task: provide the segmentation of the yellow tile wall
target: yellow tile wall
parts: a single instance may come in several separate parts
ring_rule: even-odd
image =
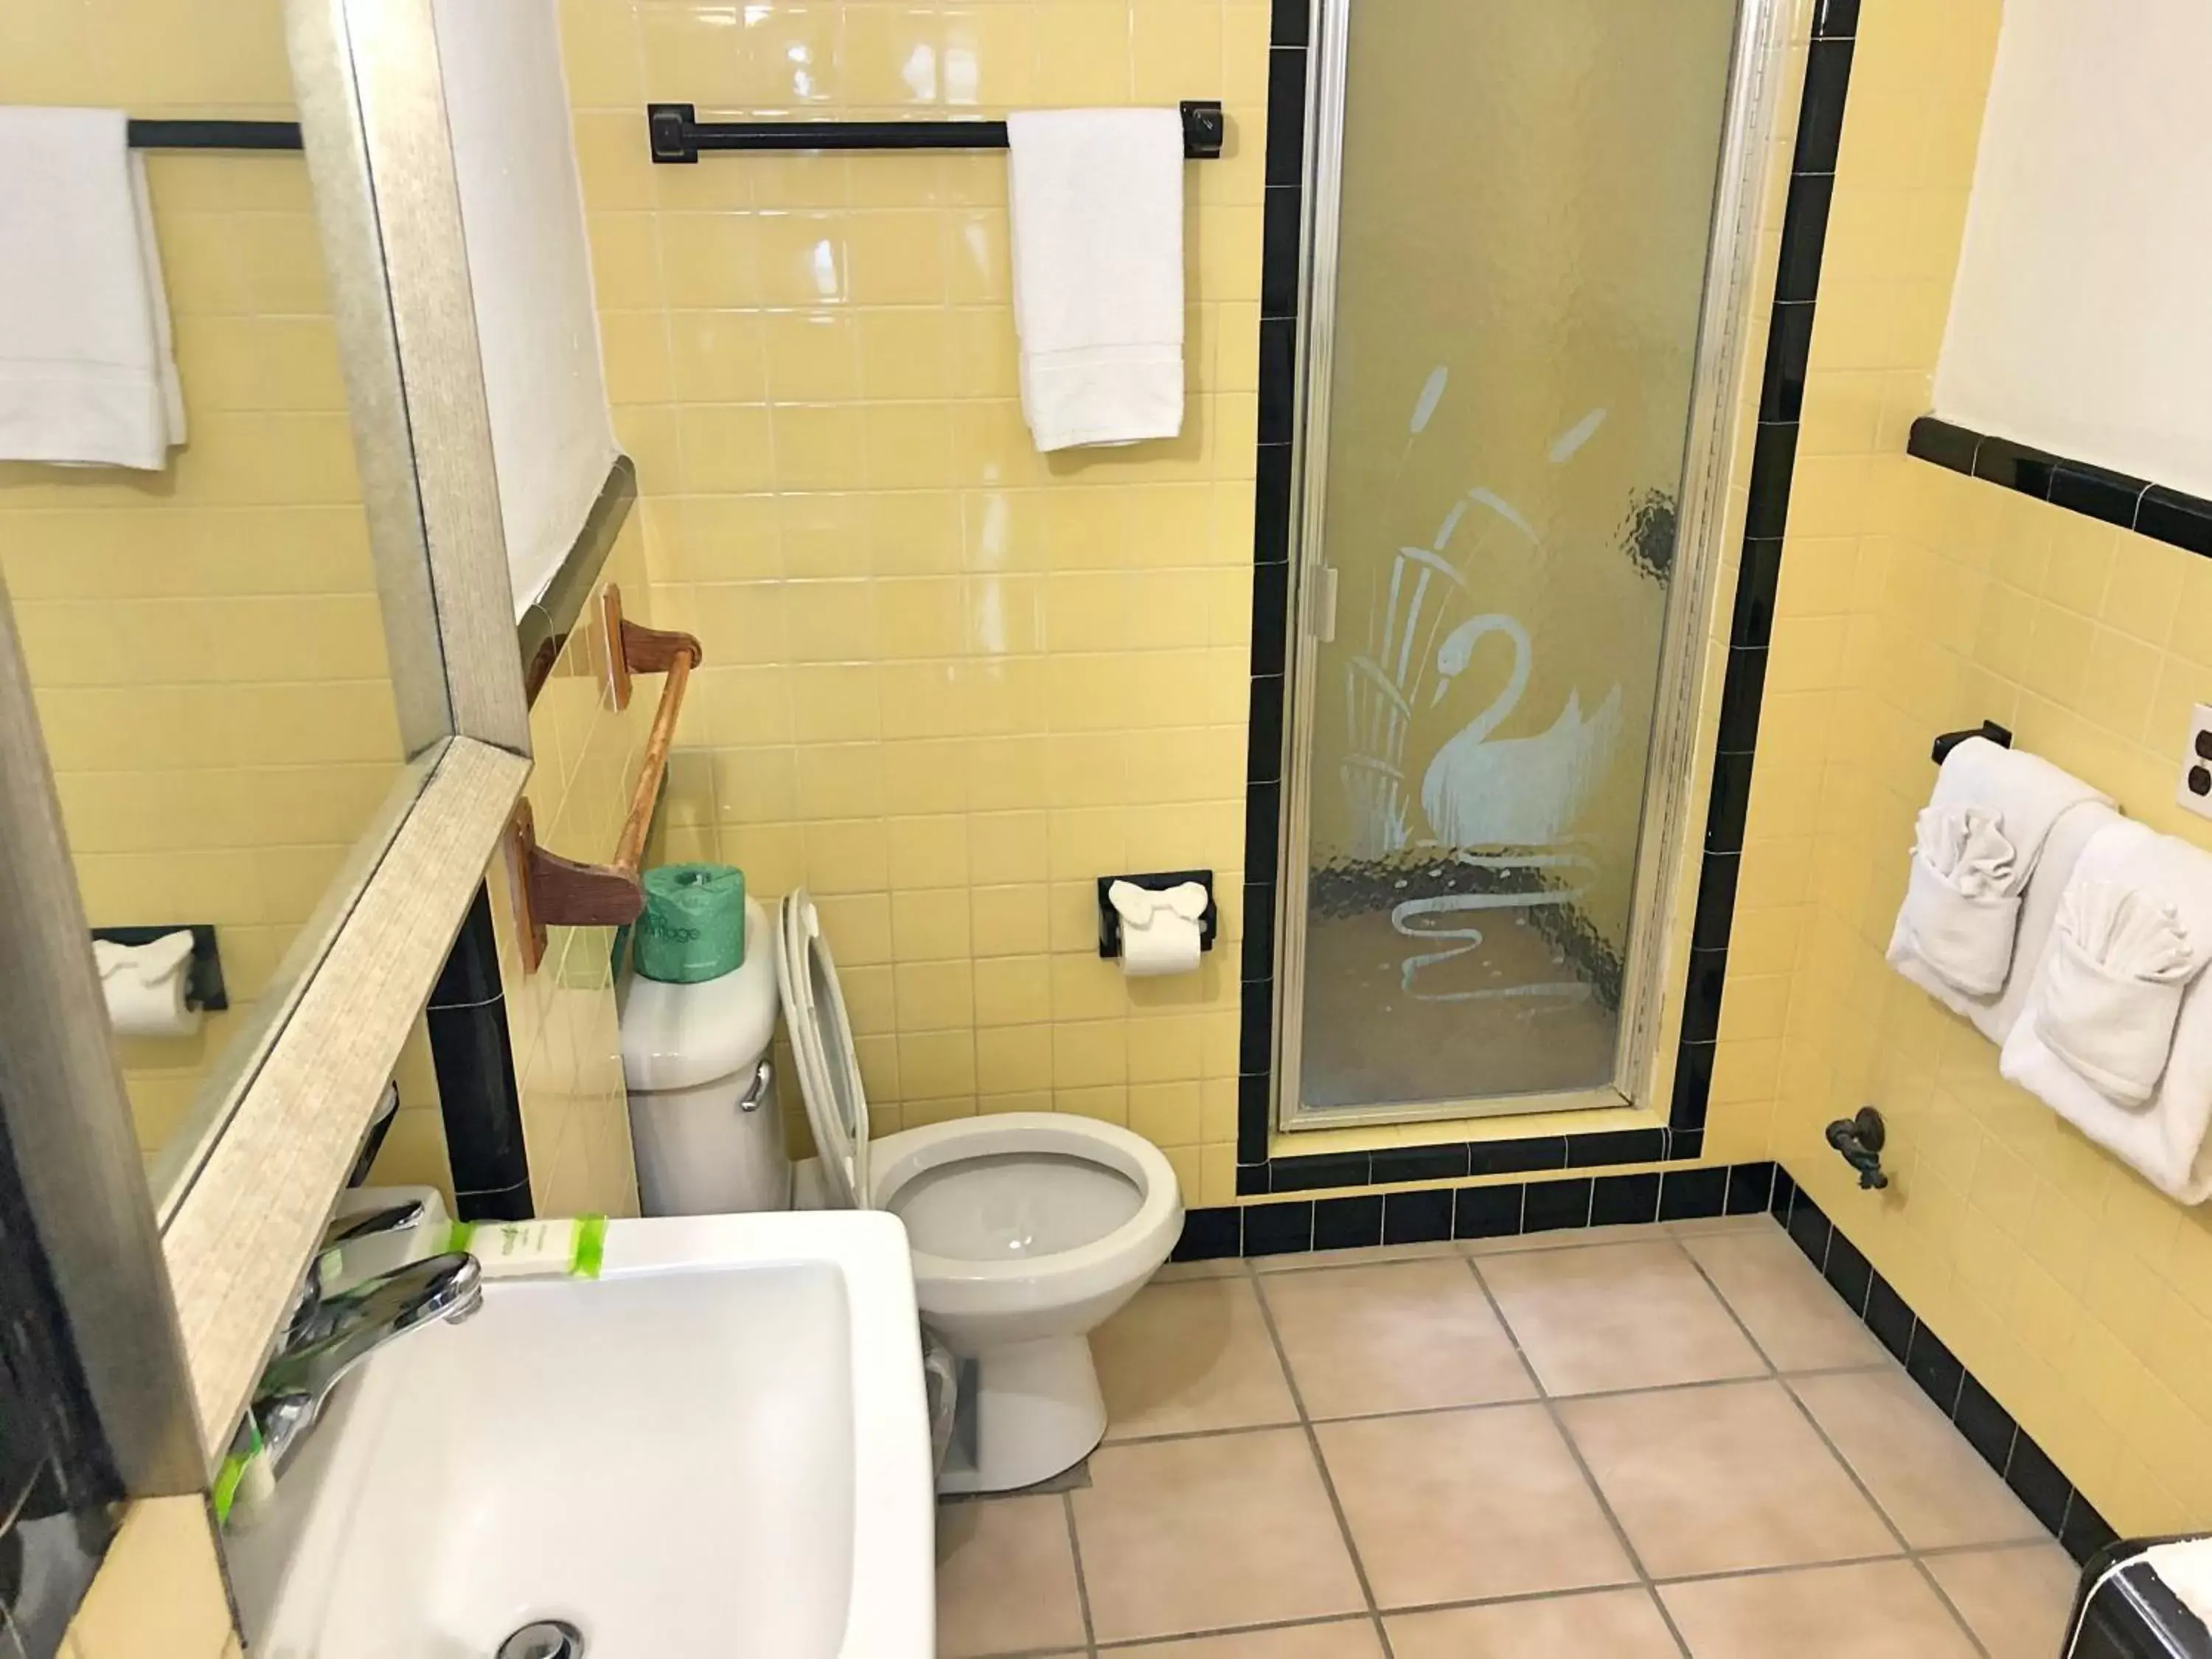
[[[1740,1046],[1743,1121],[1770,1112],[1772,1149],[1832,1217],[2124,1534],[2212,1524],[2212,1216],[2179,1208],[1996,1074],[1995,1048],[1887,968],[1881,957],[1904,885],[1912,817],[1934,781],[1927,747],[1936,732],[1999,720],[2020,742],[2108,790],[2130,815],[2207,846],[2212,836],[2172,802],[2190,703],[2212,693],[2212,562],[1904,457],[1906,426],[1928,408],[1999,17],[1997,0],[1868,0],[1863,7],[1813,348],[1723,1025],[1752,1020],[1763,1035]],[[1892,1188],[1864,1195],[1820,1139],[1824,1123],[1871,1101],[1891,1123]]]
[[[521,967],[507,861],[501,854],[487,871],[536,1211],[543,1215],[636,1215],[638,1206],[617,1023],[611,957],[616,931],[606,927],[551,927],[544,963],[532,974]],[[527,792],[540,844],[568,858],[599,863],[612,858],[663,683],[660,676],[636,678],[629,709],[617,712],[606,677],[607,641],[595,592],[532,708],[531,726],[535,765]],[[634,512],[609,555],[600,585],[618,585],[631,620],[653,623],[642,520]]]
[[[243,1650],[236,1633],[204,1498],[191,1495],[134,1501],[64,1638],[59,1659],[240,1659]]]
[[[126,1043],[125,1059],[143,1146],[159,1147],[191,1102],[201,1074],[235,1031],[397,769],[398,743],[368,543],[304,164],[298,155],[153,153],[147,162],[191,437],[164,473],[0,465],[0,565],[24,641],[87,906],[93,924],[216,923],[233,1006],[192,1039]],[[283,51],[280,0],[84,0],[81,4],[8,6],[0,16],[0,103],[109,105],[138,114],[291,115],[295,104]]]
[[[881,1132],[988,1109],[1060,1109],[1130,1125],[1165,1147],[1194,1200],[1231,1200],[1232,1156],[1267,5],[1243,0],[1043,0],[986,5],[566,3],[565,47],[617,429],[640,466],[645,555],[658,622],[698,633],[708,657],[683,725],[666,805],[666,853],[737,862],[764,899],[805,883],[823,903]],[[647,100],[686,100],[715,113],[985,115],[1012,106],[1170,102],[1218,96],[1230,107],[1230,154],[1188,171],[1188,404],[1178,441],[1041,458],[1019,419],[1008,287],[1003,155],[717,156],[695,167],[649,165],[639,110]],[[1225,904],[1222,944],[1200,975],[1130,988],[1095,954],[1095,874],[1210,866]]]

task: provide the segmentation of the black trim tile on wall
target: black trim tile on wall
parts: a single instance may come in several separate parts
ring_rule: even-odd
[[[1981,434],[1928,415],[1915,421],[1908,436],[1907,453],[1916,458],[2203,556],[2212,556],[2212,501],[2089,463],[2060,457],[1994,434]]]
[[[459,1218],[465,1220],[526,1219],[533,1215],[529,1168],[505,1000],[499,975],[497,941],[487,890],[480,884],[426,1006],[425,1021],[435,1073]]]

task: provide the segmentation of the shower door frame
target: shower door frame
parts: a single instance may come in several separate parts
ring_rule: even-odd
[[[1711,593],[1721,565],[1747,337],[1757,302],[1758,234],[1768,173],[1770,131],[1788,52],[1796,0],[1738,0],[1695,345],[1675,549],[1663,621],[1613,1079],[1593,1089],[1360,1107],[1301,1109],[1300,1093],[1317,657],[1334,602],[1322,552],[1328,411],[1336,311],[1346,85],[1352,0],[1311,0],[1315,39],[1308,78],[1296,353],[1286,694],[1276,896],[1271,1125],[1284,1133],[1651,1104],[1682,848],[1692,805],[1698,691],[1705,675]]]

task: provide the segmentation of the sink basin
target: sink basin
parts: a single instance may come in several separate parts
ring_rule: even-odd
[[[928,1659],[933,1651],[933,1482],[914,1291],[904,1230],[887,1213],[841,1212],[656,1218],[611,1224],[599,1281],[488,1281],[483,1310],[464,1324],[419,1329],[386,1346],[339,1389],[258,1524],[228,1541],[233,1574],[252,1650],[265,1659],[492,1659],[512,1632],[540,1620],[575,1626],[591,1659],[738,1655],[795,1659]]]

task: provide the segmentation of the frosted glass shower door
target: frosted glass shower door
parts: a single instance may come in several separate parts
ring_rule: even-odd
[[[1286,1124],[1462,1109],[1618,1102],[1615,1078],[1684,464],[1738,14],[1734,0],[1352,0],[1316,66],[1341,99],[1340,164],[1314,187],[1334,213],[1316,210],[1310,393],[1304,563],[1334,587],[1334,637],[1304,647],[1300,780],[1304,908],[1295,994],[1287,1002]]]

